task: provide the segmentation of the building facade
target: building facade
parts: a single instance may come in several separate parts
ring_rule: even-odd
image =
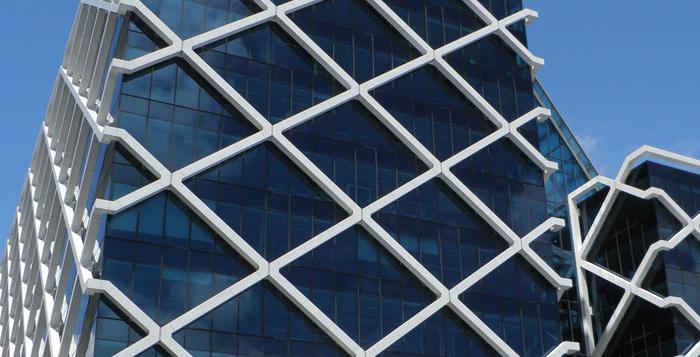
[[[515,0],[141,0],[83,0],[80,4],[8,242],[2,266],[0,336],[3,356],[430,356],[559,356],[584,350],[581,315],[575,288],[577,267],[567,224],[567,194],[597,174],[534,74],[544,62],[528,50],[525,26],[538,15]]]
[[[697,240],[700,236],[696,217],[700,211],[700,163],[696,160],[653,148],[643,147],[629,156],[616,179],[598,177],[574,192],[570,197],[580,299],[582,306],[586,347],[592,356],[696,356],[700,351],[700,320],[697,313],[700,301],[697,277],[700,272],[700,250]]]

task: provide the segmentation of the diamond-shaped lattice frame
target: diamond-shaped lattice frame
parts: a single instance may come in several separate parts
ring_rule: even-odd
[[[542,170],[546,178],[559,167],[545,158],[517,130],[528,121],[549,119],[550,110],[540,107],[509,123],[443,59],[448,54],[492,34],[497,35],[536,71],[544,63],[515,38],[506,27],[521,20],[529,23],[538,17],[536,12],[524,9],[499,21],[476,0],[462,0],[487,26],[434,50],[381,0],[365,0],[417,48],[421,56],[363,83],[357,83],[286,15],[320,0],[293,0],[277,7],[268,0],[255,0],[263,11],[183,41],[139,0],[82,0],[71,34],[14,223],[2,269],[0,302],[2,309],[0,341],[4,350],[16,353],[24,348],[25,355],[60,356],[81,352],[82,345],[72,346],[71,340],[84,295],[104,294],[148,334],[116,356],[133,356],[157,344],[176,356],[190,355],[172,337],[174,333],[261,280],[268,279],[346,352],[355,356],[376,356],[446,305],[501,355],[517,356],[505,342],[458,299],[459,295],[517,253],[521,255],[561,293],[572,286],[571,280],[560,277],[528,245],[547,230],[564,227],[564,220],[552,217],[524,237],[518,236],[449,171],[454,165],[500,139],[508,138]],[[92,269],[100,251],[97,238],[104,215],[114,215],[166,189],[171,190],[255,268],[255,272],[164,326],[159,326],[110,282],[93,277]],[[269,139],[349,213],[349,217],[272,262],[266,261],[183,184],[184,180]],[[435,301],[368,349],[364,351],[281,274],[281,268],[355,224],[360,224],[438,296]],[[121,75],[133,73],[177,56],[185,60],[259,129],[257,133],[172,173],[125,130],[113,126],[109,110]],[[282,135],[287,130],[355,98],[360,101],[428,166],[429,170],[362,209]],[[275,21],[347,89],[330,99],[272,125],[204,61],[195,53],[195,49],[268,21]],[[509,248],[451,289],[447,288],[371,218],[372,214],[436,176],[440,178],[510,244]],[[369,91],[425,65],[433,65],[495,124],[498,130],[441,163],[370,95]],[[89,211],[87,206],[94,179],[99,177],[98,155],[105,145],[117,140],[157,176],[157,180],[115,201],[96,200]],[[119,18],[129,11],[139,16],[168,46],[130,61],[108,57]],[[564,342],[547,355],[558,356],[578,351],[578,343]],[[72,283],[76,291],[68,302],[60,298]],[[66,244],[70,247],[65,262],[59,265],[59,253]],[[77,278],[69,282],[71,268],[75,268]]]
[[[571,193],[568,198],[571,225],[577,272],[578,292],[583,314],[583,330],[587,350],[591,356],[598,357],[603,354],[621,323],[634,298],[638,297],[651,303],[660,308],[676,308],[696,328],[700,330],[700,315],[684,300],[676,296],[663,297],[642,287],[643,282],[652,268],[652,264],[660,252],[672,250],[685,239],[700,238],[700,215],[691,218],[663,189],[653,187],[643,190],[625,183],[635,165],[646,159],[655,159],[694,169],[700,169],[700,160],[694,159],[649,146],[643,146],[626,157],[622,167],[614,179],[598,176]],[[611,272],[606,269],[587,260],[589,254],[619,193],[623,193],[646,200],[657,199],[681,222],[682,228],[667,240],[660,240],[650,245],[632,279],[628,280]],[[624,293],[597,343],[594,338],[592,318],[592,308],[588,292],[588,284],[585,278],[587,271],[623,289]],[[606,186],[610,188],[586,236],[582,237],[577,204],[581,198],[591,191]],[[700,340],[684,356],[695,357],[700,355]]]

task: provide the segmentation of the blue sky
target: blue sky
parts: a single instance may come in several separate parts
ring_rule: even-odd
[[[626,154],[642,144],[650,144],[700,158],[700,121],[693,111],[693,104],[700,104],[700,67],[696,63],[700,58],[700,31],[694,18],[700,11],[700,1],[668,0],[660,6],[658,1],[562,0],[524,0],[527,6],[540,12],[540,19],[528,28],[530,47],[536,55],[544,57],[547,64],[538,75],[602,174],[613,175]],[[9,1],[0,15],[0,41],[8,50],[0,57],[5,83],[0,89],[0,107],[2,111],[0,122],[0,162],[4,171],[0,179],[0,230],[9,228],[58,66],[60,62],[77,1],[28,1]]]
[[[700,158],[700,116],[695,112],[694,105],[700,103],[700,67],[697,63],[700,58],[700,29],[697,25],[696,15],[700,13],[700,1],[668,0],[662,3],[649,0],[625,1],[595,0],[525,0],[525,5],[539,12],[540,18],[528,28],[529,46],[535,54],[545,58],[546,64],[539,77],[601,173],[608,176],[615,174],[625,156],[643,144],[648,144]]]
[[[60,1],[6,1],[2,4],[5,8],[0,14],[0,42],[3,46],[0,62],[4,81],[0,88],[0,165],[3,169],[0,183],[0,232],[7,235],[18,202],[20,191],[25,180],[33,149],[37,138],[48,100],[61,60],[74,14],[77,7],[77,1],[58,0]],[[4,241],[4,236],[0,235],[0,241]]]

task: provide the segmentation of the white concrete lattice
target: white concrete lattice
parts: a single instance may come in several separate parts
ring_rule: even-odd
[[[640,298],[660,308],[676,308],[696,329],[700,329],[700,316],[688,303],[681,298],[674,296],[663,297],[642,287],[642,283],[651,269],[655,259],[662,252],[671,250],[691,235],[700,240],[700,215],[691,218],[663,189],[653,187],[643,190],[625,183],[632,170],[637,164],[646,159],[658,160],[696,170],[700,168],[700,160],[680,155],[650,146],[643,146],[627,156],[620,170],[614,179],[598,176],[571,193],[568,198],[570,221],[576,261],[578,292],[583,314],[583,331],[587,350],[591,356],[598,357],[605,351],[635,298]],[[613,205],[621,193],[647,200],[656,199],[681,223],[682,228],[667,240],[659,240],[649,246],[631,280],[625,278],[607,269],[588,260],[590,252],[600,233]],[[596,344],[594,337],[592,317],[593,310],[589,296],[586,271],[619,287],[624,293]],[[580,214],[577,204],[588,194],[604,187],[610,188],[586,236],[582,235],[579,218]],[[684,355],[690,357],[700,356],[700,340]]]
[[[518,253],[561,293],[572,286],[572,281],[561,277],[528,246],[548,230],[564,227],[565,221],[552,217],[521,238],[450,171],[453,166],[500,139],[508,139],[542,170],[545,179],[559,167],[545,158],[517,130],[532,120],[546,120],[551,112],[539,107],[510,123],[444,60],[445,56],[490,35],[497,35],[535,70],[545,64],[513,36],[507,27],[523,19],[527,24],[538,16],[533,10],[522,10],[499,21],[476,0],[462,0],[487,26],[434,50],[381,0],[365,0],[421,53],[419,57],[363,83],[358,83],[289,19],[288,14],[322,0],[294,0],[277,7],[268,0],[254,0],[264,10],[247,17],[183,41],[139,0],[82,0],[53,92],[3,262],[0,286],[0,342],[3,356],[52,356],[83,355],[89,346],[73,339],[79,336],[82,296],[102,293],[148,334],[116,356],[133,356],[157,344],[175,356],[190,356],[172,337],[174,333],[265,278],[271,283],[351,356],[376,356],[442,308],[448,306],[499,354],[512,357],[518,354],[458,299],[459,295]],[[104,216],[116,214],[165,190],[170,190],[255,268],[255,272],[161,327],[110,282],[94,278],[92,270],[101,254],[97,239]],[[351,216],[269,263],[184,185],[183,181],[267,140],[273,143]],[[438,297],[435,301],[365,351],[281,274],[281,268],[354,225],[360,224]],[[176,171],[171,172],[125,129],[116,128],[109,112],[118,82],[124,76],[176,57],[182,58],[259,129],[257,133]],[[195,49],[271,20],[278,24],[347,89],[343,92],[273,125],[195,53]],[[360,207],[283,135],[286,131],[351,100],[359,100],[430,169],[366,207]],[[510,244],[509,248],[449,290],[378,224],[371,215],[432,178],[440,178]],[[368,93],[373,89],[425,65],[433,65],[495,124],[498,130],[450,158],[441,162]],[[90,193],[100,175],[99,152],[110,142],[119,142],[156,176],[157,180],[115,201],[95,200],[90,210]],[[134,13],[168,45],[131,61],[109,58],[117,22],[128,12]],[[564,342],[549,352],[547,356],[559,356],[578,351],[578,343]],[[67,248],[65,260],[57,253]],[[71,290],[70,299],[63,298]]]

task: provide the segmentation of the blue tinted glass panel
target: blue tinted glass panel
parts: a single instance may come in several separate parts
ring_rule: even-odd
[[[111,302],[107,298],[100,296],[98,304],[96,320],[95,321],[95,338],[94,353],[95,357],[110,356],[126,348],[135,342],[145,337],[146,333],[130,320],[128,316],[120,311],[118,307]]]
[[[586,271],[586,278],[591,306],[593,311],[592,320],[594,335],[596,339],[600,338],[615,310],[619,304],[625,292],[623,289],[616,285],[611,283],[606,280]]]
[[[656,199],[645,200],[625,193],[620,193],[617,197],[598,234],[594,245],[589,256],[598,264],[616,273],[631,279],[641,262],[650,245],[660,240],[667,240],[681,229],[681,224],[664,206],[661,202]]]
[[[523,8],[522,4],[522,0],[479,0],[480,3],[494,16],[498,19],[502,19],[510,15],[519,11]]]
[[[265,143],[219,165],[186,181],[185,184],[219,215],[225,222],[262,255],[271,261],[344,219],[348,215],[321,189],[275,146],[270,143]]]
[[[616,331],[611,342],[602,356],[606,357],[629,356],[675,356],[685,354],[700,338],[700,332],[675,308],[662,309],[640,298],[635,298],[632,302],[625,317],[625,321]]]
[[[699,244],[693,235],[685,238],[682,242],[671,250],[662,252],[658,254],[652,268],[644,282],[644,287],[654,291],[663,296],[674,296],[682,298],[697,312],[700,311],[700,242]]]
[[[457,357],[461,356],[478,357],[494,356],[498,354],[489,346],[469,327],[446,306],[391,346],[379,356],[386,357]]]
[[[361,206],[365,206],[409,181],[428,168],[395,136],[362,105],[356,101],[352,101],[323,114],[291,130],[286,134],[295,145],[303,152],[343,190]]]
[[[172,194],[162,193],[109,218],[107,223],[103,251],[102,278],[110,280],[158,323],[163,324],[193,308],[252,272],[251,267],[219,236]]]
[[[107,161],[105,168],[108,172],[108,191],[104,193],[103,197],[110,200],[116,200],[156,180],[156,178],[153,174],[119,143],[115,143],[111,152],[111,159]]]
[[[475,313],[516,352],[521,356],[536,357],[542,356],[553,347],[557,346],[561,341],[559,316],[556,289],[552,286],[533,270],[523,258],[517,256],[507,261],[460,295],[460,299]]]
[[[290,36],[279,25],[272,23],[266,23],[201,48],[197,51],[207,63],[211,66],[260,113],[273,122],[277,122],[323,101],[345,90],[340,84]]]
[[[374,215],[375,220],[398,241],[435,276],[449,287],[454,286],[492,259],[507,247],[507,242],[496,234],[471,208],[438,179],[434,179],[403,196]]]
[[[502,139],[476,153],[453,167],[451,171],[506,223],[516,233],[521,236],[525,235],[548,218],[546,207],[543,173],[529,158],[507,139]]]
[[[348,73],[358,82],[363,82],[418,57],[419,53],[411,46],[409,42],[373,9],[367,2],[359,0],[329,0],[319,2],[296,12],[291,15],[292,20],[303,30],[330,56]]]
[[[565,218],[567,214],[566,207],[566,198],[568,194],[588,181],[588,178],[567,145],[561,137],[551,121],[547,120],[538,125],[539,139],[539,151],[548,159],[555,162],[559,165],[559,170],[552,174],[547,182],[544,182],[548,200],[556,210],[552,215],[555,216]]]
[[[522,20],[508,26],[507,28],[516,38],[519,41],[526,47],[528,46],[526,31],[526,24],[524,20]]]
[[[597,171],[590,161],[580,144],[576,139],[560,113],[554,105],[541,84],[537,79],[533,83],[533,88],[536,96],[542,106],[551,110],[551,120],[556,127],[561,131],[562,139],[568,143],[573,153],[578,159],[583,166],[589,177],[594,177],[598,175]]]
[[[432,66],[424,66],[369,93],[384,107],[410,132],[429,150],[441,160],[448,158],[488,135],[495,130],[494,125],[468,100]]]
[[[656,187],[664,190],[689,216],[694,217],[700,212],[700,177],[697,173],[686,171],[681,169],[663,165],[651,161],[647,161],[635,168],[630,174],[627,180],[627,183],[641,189],[646,189],[650,187]]]
[[[530,66],[519,56],[501,39],[495,35],[491,35],[445,56],[445,60],[500,113],[507,121],[512,121],[525,114],[538,106],[533,90],[532,77]]]
[[[226,24],[240,19],[260,11],[259,7],[251,0],[144,0],[143,3],[152,11],[174,32],[184,39],[222,26]]]
[[[155,346],[150,348],[138,355],[136,356],[139,357],[170,357],[171,355],[166,350],[159,346]]]
[[[174,337],[192,356],[215,356],[219,357],[240,356],[306,357],[347,356],[335,343],[267,281],[263,281],[240,294],[176,333]]]
[[[130,75],[124,75],[118,107],[115,114],[118,126],[127,130],[162,163],[171,170],[176,170],[254,133],[256,128],[207,84],[183,62],[179,60],[173,60]]]
[[[124,23],[126,26],[122,30],[123,39],[120,40],[120,45],[122,46],[120,58],[127,60],[131,60],[139,57],[166,46],[166,43],[159,38],[155,33],[148,28],[148,26],[133,13],[129,13]]]
[[[368,348],[413,316],[435,299],[434,295],[394,257],[388,252],[363,228],[356,226],[340,234],[294,262],[284,269],[284,275],[341,328],[364,348]]]
[[[484,22],[461,0],[387,0],[386,2],[392,9],[397,14],[433,48],[437,48],[467,35],[485,26]]]

